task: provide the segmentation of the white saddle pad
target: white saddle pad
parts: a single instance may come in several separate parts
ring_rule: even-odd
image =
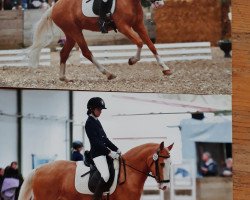
[[[89,176],[89,174],[88,174],[83,177],[80,176],[84,174],[84,173],[89,172],[90,168],[84,165],[83,161],[78,161],[77,163],[76,161],[77,168],[76,166],[75,183],[75,187],[78,192],[84,194],[94,194],[89,190],[88,186]],[[110,189],[109,195],[110,194],[112,194],[115,190],[117,185],[119,170],[119,162],[118,160],[114,160],[114,164],[115,174],[114,181]]]
[[[93,6],[94,0],[82,0],[82,9],[83,15],[85,15],[87,17],[100,17],[98,16],[97,15],[93,13],[93,8],[92,10]],[[113,14],[115,9],[116,0],[113,0],[113,2],[111,10],[111,14]]]

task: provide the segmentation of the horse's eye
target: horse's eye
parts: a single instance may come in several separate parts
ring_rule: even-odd
[[[160,164],[163,168],[165,165],[165,163],[160,163]]]

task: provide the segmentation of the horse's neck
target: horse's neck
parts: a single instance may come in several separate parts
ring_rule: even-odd
[[[127,166],[127,171],[128,169],[130,173],[126,173],[129,174],[127,175],[133,177],[134,184],[137,184],[137,186],[143,188],[143,186],[145,182],[147,177],[145,174],[149,173],[149,169],[150,170],[147,164],[147,158],[152,155],[156,149],[156,146],[154,145],[147,145],[136,148],[133,149],[128,152],[123,156],[126,161],[127,165],[129,165],[132,167]],[[135,168],[136,169],[132,169],[131,167]]]
[[[140,166],[139,165],[144,168],[148,168],[147,165],[147,161],[148,157],[152,155],[156,152],[158,144],[149,143],[151,144],[147,144],[136,147],[130,150],[126,153],[123,156],[125,160],[132,164],[136,164],[136,166]]]

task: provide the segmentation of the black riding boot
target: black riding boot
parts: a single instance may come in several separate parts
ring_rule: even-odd
[[[103,192],[104,192],[104,187],[106,183],[103,178],[101,178],[97,186],[95,191],[93,200],[101,200]]]
[[[107,7],[108,3],[103,1],[104,0],[101,0],[100,10],[99,17],[99,21],[100,31],[103,33],[108,33],[108,29],[106,19]]]

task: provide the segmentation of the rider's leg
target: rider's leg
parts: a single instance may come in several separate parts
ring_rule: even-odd
[[[107,183],[110,177],[110,175],[107,162],[106,156],[99,156],[93,159],[96,167],[100,173],[102,178],[101,179],[97,185],[97,187],[94,194],[94,200],[100,200],[104,191],[103,189],[105,184]]]
[[[106,22],[107,5],[107,1],[109,0],[101,0],[100,10],[99,15],[99,19],[100,31],[103,33],[108,33],[108,30]]]

